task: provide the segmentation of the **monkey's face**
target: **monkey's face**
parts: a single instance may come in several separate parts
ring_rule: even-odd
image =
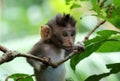
[[[68,50],[72,49],[74,43],[76,32],[76,31],[75,27],[65,27],[67,28],[63,28],[61,29],[60,27],[59,31],[55,32],[58,33],[55,35],[59,35],[56,37],[60,37],[58,38],[62,41],[61,42],[60,46],[65,49]]]
[[[74,43],[76,32],[77,31],[73,28],[66,28],[66,29],[62,31],[62,37],[61,35],[62,39],[62,43],[63,47],[67,50],[72,49]]]
[[[76,26],[75,28],[76,23],[75,19],[71,16],[69,15],[71,14],[62,14],[64,15],[58,14],[54,19],[50,20],[47,24],[51,29],[50,28],[51,32],[51,36],[49,36],[49,40],[54,44],[59,47],[61,47],[67,50],[71,49],[73,46],[74,41],[76,33]]]

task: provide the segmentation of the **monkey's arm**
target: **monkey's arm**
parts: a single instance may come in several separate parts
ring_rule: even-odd
[[[43,54],[43,47],[40,41],[33,46],[33,48],[27,53],[40,57],[44,57]],[[33,59],[27,59],[27,61],[30,65],[34,67],[34,69],[38,70],[39,72],[42,68],[42,67],[46,66],[41,62],[37,61]]]

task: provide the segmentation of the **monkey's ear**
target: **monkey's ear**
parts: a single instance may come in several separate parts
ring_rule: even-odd
[[[43,26],[41,26],[41,37],[43,40],[47,40],[51,38],[51,28],[47,25]]]

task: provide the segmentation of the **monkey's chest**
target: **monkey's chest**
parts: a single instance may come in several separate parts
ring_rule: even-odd
[[[37,76],[37,81],[65,81],[65,66],[66,65],[62,64],[60,65],[56,68],[52,68],[50,65],[47,69],[43,70],[42,69],[39,73],[38,71],[36,72]],[[44,52],[44,54],[42,54],[46,57],[49,57],[53,63],[56,62],[57,62],[64,58],[64,50],[59,49],[58,51],[56,48],[50,47],[45,47]]]
[[[42,54],[46,57],[49,57],[50,58],[52,62],[57,62],[64,58],[64,55],[65,51],[61,49],[57,50],[59,49],[56,50],[56,49],[52,47],[47,47],[47,45],[44,49],[44,54]]]
[[[38,74],[39,80],[37,81],[65,81],[65,67],[63,63],[62,65],[61,65],[56,68],[48,67],[46,70],[39,72],[39,76]]]

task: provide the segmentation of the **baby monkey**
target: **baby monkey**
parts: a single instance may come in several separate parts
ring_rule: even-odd
[[[75,24],[76,26],[76,21],[68,14],[57,14],[55,18],[51,19],[45,26],[41,26],[41,40],[37,42],[29,52],[31,54],[40,57],[44,58],[44,59],[49,61],[47,62],[57,62],[64,58],[65,54],[65,50],[68,53],[74,49],[77,49],[80,53],[83,49],[84,51],[84,46],[80,44],[76,46],[74,44],[75,37],[76,33],[76,29]],[[36,81],[65,81],[65,67],[64,63],[60,65],[56,68],[52,68],[51,66],[47,66],[41,62],[33,60],[34,59],[27,59],[28,62],[32,65],[34,69],[34,73],[35,75]]]

